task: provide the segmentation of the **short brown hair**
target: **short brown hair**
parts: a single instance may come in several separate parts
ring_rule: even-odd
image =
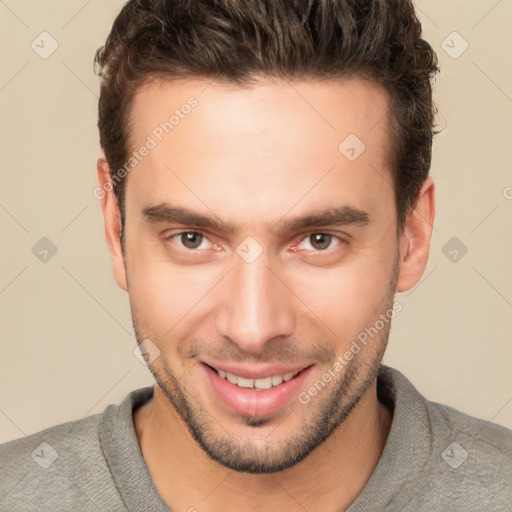
[[[354,76],[365,78],[382,85],[389,97],[390,152],[388,156],[394,184],[398,232],[402,231],[407,213],[414,204],[430,168],[435,108],[432,98],[431,80],[438,70],[437,57],[430,45],[421,38],[421,25],[410,0],[129,0],[116,18],[105,44],[97,50],[95,57],[96,73],[101,79],[98,125],[101,145],[112,173],[124,166],[129,154],[130,112],[134,96],[142,85],[155,78],[170,79],[193,77],[221,80],[240,85],[250,85],[257,76],[291,79],[333,80]],[[114,180],[113,186],[123,218],[125,179]]]

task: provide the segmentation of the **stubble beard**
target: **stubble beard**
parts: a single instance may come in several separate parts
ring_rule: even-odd
[[[192,386],[187,390],[179,381],[164,359],[160,357],[149,367],[158,385],[194,439],[212,460],[231,470],[254,474],[266,474],[281,471],[294,466],[305,458],[340,427],[372,385],[377,377],[389,336],[391,321],[389,321],[375,338],[371,341],[345,365],[345,370],[330,386],[326,387],[305,406],[298,401],[293,407],[308,407],[311,411],[298,429],[283,436],[278,423],[286,420],[287,414],[279,420],[279,416],[253,417],[246,415],[238,415],[245,426],[255,430],[275,422],[276,424],[267,436],[259,438],[257,442],[235,436],[217,421],[194,396]],[[382,313],[392,308],[399,268],[397,260],[394,267]],[[136,337],[139,344],[146,338],[138,325],[136,312],[132,306],[132,315]]]

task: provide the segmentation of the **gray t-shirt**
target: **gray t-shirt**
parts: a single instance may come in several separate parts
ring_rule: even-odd
[[[489,512],[512,511],[512,431],[492,423],[466,415],[450,407],[426,400],[402,373],[382,365],[378,378],[378,399],[393,410],[393,421],[383,453],[369,480],[355,501],[346,512],[395,511],[427,512],[440,511]],[[0,511],[22,511],[97,511],[170,512],[154,485],[140,450],[133,426],[133,411],[152,397],[153,387],[147,387],[129,393],[120,405],[109,405],[103,413],[52,427],[38,433],[0,445]]]

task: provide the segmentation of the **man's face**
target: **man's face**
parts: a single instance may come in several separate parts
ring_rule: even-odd
[[[148,135],[157,143],[127,176],[125,230],[127,283],[138,343],[148,339],[161,351],[150,367],[161,389],[201,446],[213,459],[232,469],[257,473],[286,469],[304,458],[340,424],[373,382],[387,342],[389,323],[363,345],[354,357],[332,372],[336,357],[351,349],[353,341],[392,307],[396,283],[398,250],[394,196],[390,171],[387,167],[387,98],[381,89],[359,79],[335,83],[265,81],[248,89],[197,80],[151,84],[137,94],[133,107],[132,151],[148,143]],[[253,390],[251,380],[228,382],[215,369],[248,378],[259,378],[255,385],[272,389]],[[181,115],[168,134],[156,129],[178,109]],[[331,369],[331,379],[315,395],[307,391]],[[212,219],[218,222],[198,225],[193,216]],[[181,108],[191,96],[198,102],[193,108]],[[314,219],[333,212],[340,214],[336,219]],[[281,375],[301,371],[290,380],[282,381]]]

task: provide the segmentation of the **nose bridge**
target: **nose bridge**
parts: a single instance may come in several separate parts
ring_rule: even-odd
[[[291,293],[283,290],[284,286],[270,268],[269,259],[264,251],[254,261],[246,260],[243,256],[234,255],[234,268],[229,274],[219,306],[220,310],[217,315],[217,326],[220,334],[228,337],[246,352],[261,352],[267,342],[277,337],[290,336],[294,329],[294,317],[290,297]]]

